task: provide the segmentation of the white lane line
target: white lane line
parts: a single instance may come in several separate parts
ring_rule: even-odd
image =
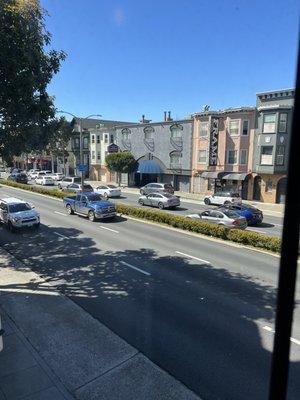
[[[152,275],[151,274],[134,266],[130,264],[123,261],[121,261],[121,264],[126,265],[128,267],[138,271],[148,276]]]
[[[207,264],[212,264],[208,261],[203,259],[190,255],[187,254],[179,251],[175,251],[175,253],[182,255],[189,258],[194,259],[198,261],[200,261]]]
[[[56,214],[58,214],[63,216],[67,216],[67,214],[61,212],[55,211],[53,212]]]
[[[267,331],[273,333],[275,333],[275,330],[268,326],[263,326],[262,328]],[[292,342],[300,346],[300,340],[294,339],[296,338],[291,337],[290,340]]]
[[[70,239],[70,238],[61,234],[57,232],[54,232],[54,233],[62,238],[66,239]]]
[[[102,229],[104,229],[115,233],[119,233],[119,231],[106,227],[102,226],[98,226]]]
[[[268,232],[256,229],[249,228],[246,230],[251,231],[252,231],[264,234],[268,234]]]

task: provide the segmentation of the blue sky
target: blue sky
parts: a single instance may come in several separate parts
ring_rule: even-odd
[[[105,119],[136,121],[144,114],[153,121],[162,120],[164,110],[171,110],[173,118],[182,118],[201,109],[205,103],[213,109],[255,104],[255,92],[284,88],[294,86],[298,32],[299,0],[150,0],[41,0],[41,5],[50,12],[46,22],[48,30],[52,33],[52,47],[66,51],[68,57],[49,86],[49,93],[55,95],[57,108],[66,110],[83,117],[92,114],[102,114]]]

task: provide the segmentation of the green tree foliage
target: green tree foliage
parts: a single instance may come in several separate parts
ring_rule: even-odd
[[[54,74],[59,71],[60,63],[65,57],[65,53],[49,49],[52,37],[45,27],[45,12],[40,6],[39,0],[0,0],[0,119],[1,123],[0,134],[0,156],[8,160],[15,155],[19,155],[23,152],[27,152],[44,149],[57,130],[57,122],[55,118],[55,110],[52,97],[48,94],[46,89]]]
[[[55,156],[59,156],[68,155],[66,148],[72,135],[72,127],[70,122],[66,121],[65,117],[60,117],[59,119],[54,121],[53,134],[50,140],[48,147],[51,153]]]
[[[116,153],[107,154],[106,159],[107,168],[111,171],[119,173],[128,173],[132,171],[134,167],[136,162],[133,156],[130,152],[120,152]]]

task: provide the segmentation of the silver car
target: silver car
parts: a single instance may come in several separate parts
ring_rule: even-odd
[[[223,226],[229,229],[245,229],[247,226],[247,222],[246,218],[241,216],[235,212],[230,210],[207,210],[197,214],[193,214],[187,215],[187,218],[198,220],[202,220]]]
[[[147,205],[155,207],[158,207],[159,209],[170,208],[174,208],[178,206],[180,206],[180,198],[169,193],[151,193],[149,194],[140,196],[138,203],[141,205]]]
[[[77,183],[74,183],[67,186],[68,187],[63,187],[62,190],[64,192],[76,192],[74,193],[81,192],[93,192],[93,188],[91,185],[87,184],[82,185]]]

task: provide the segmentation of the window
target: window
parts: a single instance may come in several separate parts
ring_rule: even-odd
[[[240,152],[240,164],[243,165],[247,164],[247,149],[241,149]]]
[[[279,126],[278,131],[281,133],[286,133],[287,131],[287,113],[280,113],[279,116]]]
[[[123,140],[130,140],[130,137],[131,133],[130,129],[126,128],[124,128],[124,130],[123,128],[121,132],[122,134]]]
[[[100,135],[97,135],[97,144],[101,143],[100,142]]]
[[[95,135],[92,135],[91,138],[92,144],[96,143],[95,142]]]
[[[207,186],[208,190],[212,191],[213,189],[214,191],[215,185],[215,179],[208,179],[208,188]]]
[[[97,158],[99,161],[101,157],[100,152],[99,150],[97,153]]]
[[[263,117],[263,133],[274,133],[275,131],[276,115],[275,113],[273,114],[265,114]]]
[[[110,136],[110,143],[112,143],[113,145],[114,141],[114,136],[112,133]]]
[[[92,151],[92,158],[94,161],[95,157],[95,151]]]
[[[181,161],[182,153],[180,152],[174,152],[170,154],[170,162],[171,166],[179,166],[181,165]]]
[[[206,164],[207,160],[207,150],[199,150],[198,155],[198,163],[201,163]]]
[[[229,125],[229,133],[231,136],[238,135],[239,133],[239,125],[240,121],[238,120],[230,120]]]
[[[249,122],[248,120],[244,120],[243,122],[243,126],[242,135],[248,135],[249,126]]]
[[[261,165],[272,165],[273,163],[273,146],[262,146],[261,149]]]
[[[228,150],[227,155],[227,164],[236,164],[237,162],[237,150]]]
[[[175,124],[170,127],[171,134],[171,138],[176,140],[177,139],[182,139],[182,134],[183,126],[181,125]]]
[[[104,143],[106,143],[107,145],[108,141],[108,134],[104,134]]]
[[[284,165],[285,148],[286,147],[282,145],[278,145],[277,147],[276,156],[276,165]]]
[[[200,122],[199,131],[199,137],[207,137],[208,135],[208,124],[209,126],[208,122]]]
[[[74,146],[75,148],[79,148],[80,147],[80,143],[79,138],[75,138],[74,141]]]
[[[154,133],[154,128],[151,126],[146,126],[143,131],[144,131],[144,136],[145,140],[149,140],[153,139]]]
[[[83,140],[83,147],[84,149],[88,149],[89,145],[89,142],[88,137],[84,137]]]
[[[267,180],[266,183],[265,188],[265,192],[272,192],[273,186],[273,185],[271,180]]]

